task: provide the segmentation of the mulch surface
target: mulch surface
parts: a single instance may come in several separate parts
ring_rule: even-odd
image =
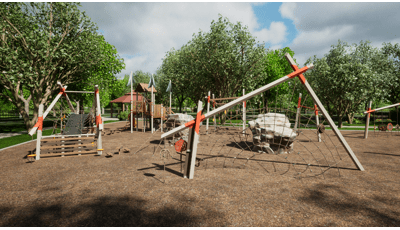
[[[207,139],[200,137],[199,158],[204,159],[195,170],[194,179],[190,180],[182,177],[180,158],[172,146],[167,147],[168,151],[161,151],[160,133],[126,131],[103,136],[103,156],[56,157],[44,158],[29,164],[25,156],[35,148],[36,142],[0,151],[0,226],[400,226],[400,135],[390,135],[370,132],[368,139],[364,139],[362,131],[342,131],[343,135],[366,171],[359,171],[345,152],[341,154],[342,160],[338,168],[323,167],[324,162],[320,159],[307,168],[308,164],[299,162],[296,166],[284,162],[285,156],[275,156],[264,154],[257,155],[240,152],[240,148],[227,144],[224,151],[239,151],[235,153],[221,151],[215,146],[210,146]],[[113,157],[106,157],[107,153],[114,153],[119,146],[130,149],[129,153],[113,154]],[[125,122],[105,124],[105,127],[113,129],[124,126]],[[314,166],[313,172],[321,172],[329,168],[324,174],[306,174]],[[298,170],[302,170],[304,177],[296,177]],[[311,158],[302,161],[311,163]],[[318,144],[311,143],[317,149]],[[305,147],[309,148],[305,139]],[[212,147],[214,152],[210,153]]]

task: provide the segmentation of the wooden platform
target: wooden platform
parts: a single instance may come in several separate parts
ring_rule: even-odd
[[[68,137],[64,138],[58,137],[52,138],[45,138],[41,139],[40,158],[52,157],[57,156],[70,156],[77,155],[75,156],[92,155],[97,155],[97,140],[93,137]]]

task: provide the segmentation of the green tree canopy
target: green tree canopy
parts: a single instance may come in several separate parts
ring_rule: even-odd
[[[304,75],[313,77],[308,78],[312,87],[318,96],[322,103],[330,107],[330,112],[336,114],[339,119],[339,127],[342,127],[342,118],[347,115],[351,124],[355,113],[365,110],[365,102],[371,100],[378,100],[388,97],[389,91],[385,89],[386,82],[390,82],[394,77],[386,67],[392,65],[392,61],[385,56],[382,51],[369,45],[368,41],[365,42],[361,41],[359,45],[355,44],[351,46],[346,43],[339,40],[337,45],[333,47],[323,58],[319,59],[315,56],[307,60],[306,64],[313,62],[315,68]]]
[[[0,6],[0,15],[2,22],[0,26],[1,39],[0,52],[0,82],[7,90],[1,96],[11,100],[23,116],[27,129],[31,128],[37,120],[39,103],[47,106],[48,100],[58,91],[57,80],[67,85],[71,85],[85,82],[90,84],[102,84],[97,82],[88,82],[87,78],[92,80],[106,77],[105,81],[111,80],[110,73],[118,70],[122,65],[117,61],[110,61],[110,59],[117,59],[113,50],[96,31],[98,29],[85,14],[78,9],[79,3],[44,3],[34,2],[30,3],[16,2],[11,3],[3,2]],[[33,118],[29,120],[29,103],[33,101]],[[28,95],[23,91],[29,91]]]

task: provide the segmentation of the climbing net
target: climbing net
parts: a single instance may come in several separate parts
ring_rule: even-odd
[[[340,169],[355,169],[356,167],[345,148],[334,131],[329,129],[327,118],[321,113],[315,113],[319,111],[310,97],[305,91],[301,92],[306,96],[299,99],[299,89],[289,82],[283,83],[288,91],[283,95],[279,94],[283,90],[271,88],[271,92],[276,96],[264,103],[262,96],[256,98],[252,105],[250,100],[247,104],[246,118],[250,118],[244,130],[241,122],[238,121],[236,116],[225,116],[225,120],[215,125],[211,123],[207,133],[204,120],[200,130],[199,143],[197,147],[196,170],[211,170],[219,168],[233,168],[251,170],[261,170],[269,174],[289,175],[297,178],[312,177],[319,177],[323,178],[342,175]],[[179,157],[185,155],[186,141],[180,140],[175,140],[175,144],[161,141],[159,147],[160,156],[167,158],[166,163],[171,169],[182,172],[182,165],[185,157]],[[230,110],[222,113],[230,115]]]

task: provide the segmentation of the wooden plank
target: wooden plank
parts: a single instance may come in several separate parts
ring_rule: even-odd
[[[259,88],[259,89],[253,91],[239,98],[208,113],[204,115],[206,119],[213,116],[238,104],[255,96],[260,94],[265,91],[270,89],[280,84],[289,80],[293,77],[303,73],[310,69],[314,68],[313,64],[309,64],[309,65],[300,69],[295,71],[288,75],[280,78],[276,80],[271,83]],[[163,138],[171,136],[176,133],[180,132],[188,128],[185,124],[184,124],[166,133],[162,134],[161,138]]]
[[[88,91],[64,91],[67,93],[87,93],[94,94],[94,92]]]
[[[97,149],[95,145],[94,147],[87,147],[79,148],[73,147],[75,148],[56,149],[46,149],[42,151],[45,151],[47,153],[60,153],[64,152],[66,153],[82,151],[96,151],[97,153]]]
[[[64,141],[79,140],[95,140],[95,138],[91,137],[83,137],[79,138],[62,138],[50,139],[52,138],[41,139],[42,142],[55,142]]]
[[[85,154],[83,155],[91,154],[95,155],[97,152],[97,150],[92,150],[94,151],[87,151],[77,152],[61,153],[51,153],[43,155],[40,157],[53,156],[62,156],[62,155],[66,156],[70,155]]]
[[[89,144],[73,145],[66,145],[60,146],[62,145],[52,146],[47,146],[41,147],[42,150],[49,149],[65,148],[68,147],[68,148],[75,147],[82,147],[89,146],[87,147],[92,147],[96,144],[87,143]]]

